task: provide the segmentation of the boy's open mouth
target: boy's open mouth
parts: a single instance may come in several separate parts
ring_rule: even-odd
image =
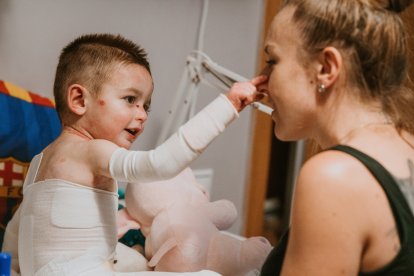
[[[136,129],[124,129],[132,135],[135,136],[138,132],[138,130]]]

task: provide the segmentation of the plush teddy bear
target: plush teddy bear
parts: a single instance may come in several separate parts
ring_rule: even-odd
[[[270,243],[263,237],[242,238],[223,231],[229,228],[238,216],[234,204],[227,200],[210,201],[207,193],[197,181],[191,170],[187,168],[175,177],[169,180],[146,183],[133,183],[128,185],[125,194],[125,200],[126,206],[120,214],[120,235],[129,229],[139,227],[146,238],[145,247],[145,257],[149,260],[148,265],[158,271],[172,271],[176,272],[197,271],[204,269],[212,270],[226,276],[247,275],[260,269],[271,248]]]

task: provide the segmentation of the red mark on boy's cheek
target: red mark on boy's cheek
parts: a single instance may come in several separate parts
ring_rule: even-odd
[[[98,100],[99,105],[104,106],[106,104],[104,100]]]

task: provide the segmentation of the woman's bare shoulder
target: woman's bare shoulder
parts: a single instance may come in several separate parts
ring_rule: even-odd
[[[361,162],[352,156],[343,152],[339,151],[328,150],[320,153],[308,160],[304,165],[299,175],[294,196],[294,212],[297,219],[296,223],[302,224],[305,220],[318,219],[324,222],[324,231],[336,231],[342,233],[348,229],[353,229],[353,234],[355,239],[361,239],[361,236],[356,237],[355,234],[365,235],[367,230],[367,219],[375,210],[365,208],[370,202],[374,202],[380,188],[375,178]],[[346,224],[347,228],[343,228]]]
[[[295,271],[296,275],[308,271],[319,271],[320,275],[333,275],[339,271],[346,271],[350,274],[357,274],[361,253],[368,236],[367,218],[368,213],[363,212],[366,197],[371,195],[371,189],[363,182],[370,181],[375,181],[362,164],[351,156],[339,151],[324,151],[314,156],[307,161],[302,168],[297,181],[294,194],[291,221],[291,231],[286,262],[286,266]]]
[[[324,185],[330,183],[344,184],[349,187],[350,180],[358,181],[364,175],[368,176],[369,172],[361,162],[354,157],[341,151],[332,150],[328,150],[319,153],[307,160],[300,171],[299,180],[307,182],[315,182],[315,185]]]

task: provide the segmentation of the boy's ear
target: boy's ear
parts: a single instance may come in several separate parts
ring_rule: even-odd
[[[83,115],[86,111],[86,106],[87,94],[88,92],[86,88],[78,84],[72,84],[68,89],[67,96],[67,100],[68,108],[74,113],[78,115]]]
[[[319,83],[324,85],[328,89],[335,83],[339,76],[340,71],[343,69],[343,61],[342,56],[338,49],[334,47],[327,47],[320,53],[319,59],[317,79]]]

